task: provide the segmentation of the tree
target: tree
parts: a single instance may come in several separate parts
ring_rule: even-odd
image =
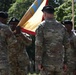
[[[11,4],[15,2],[15,0],[6,0],[8,1],[4,0],[0,0],[0,11],[8,11],[9,7],[10,9]]]
[[[55,9],[56,10],[55,15],[57,20],[61,22],[62,21],[67,19],[72,20],[72,2],[73,1],[69,0],[68,1],[64,3]],[[76,3],[74,9],[75,7],[75,26],[76,24]]]
[[[47,0],[49,1],[49,5],[51,5],[55,8],[58,7],[66,1],[62,0]]]
[[[33,2],[33,0],[16,0],[16,1],[8,11],[9,15],[9,17],[16,17],[20,20],[25,13],[28,9],[29,7]]]

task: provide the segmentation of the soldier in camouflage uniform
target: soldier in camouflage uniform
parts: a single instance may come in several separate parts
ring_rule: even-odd
[[[27,68],[29,64],[29,59],[28,55],[26,51],[26,44],[28,46],[29,45],[33,42],[32,41],[29,35],[28,34],[24,34],[21,32],[21,28],[19,27],[20,26],[16,27],[19,21],[19,20],[13,17],[9,22],[11,28],[14,33],[14,34],[16,37],[18,41],[19,45],[19,49],[17,53],[17,65],[15,69],[13,70],[17,70],[16,73],[17,71],[17,75],[27,75]],[[16,30],[15,32],[13,31]],[[14,66],[15,66],[15,65],[14,64]],[[16,74],[15,73],[15,75],[16,75]]]
[[[10,29],[6,24],[5,26],[8,16],[8,14],[4,12],[1,11],[0,14],[0,75],[10,75],[9,72],[9,66],[11,62],[9,62],[11,59],[12,57],[15,61],[16,55],[16,53],[17,41]]]
[[[35,46],[35,54],[36,68],[38,68],[40,71],[41,69],[40,74],[41,75],[63,75],[63,69],[64,49],[68,50],[69,46],[68,34],[64,26],[54,19],[54,8],[52,6],[48,5],[48,6],[43,7],[42,11],[44,15],[44,19],[45,19],[39,26],[36,31],[36,35]]]
[[[67,75],[74,75],[74,74],[76,70],[76,35],[75,34],[72,30],[72,25],[73,27],[72,21],[68,20],[64,20],[66,21],[63,21],[63,25],[64,24],[66,28],[68,33],[69,33],[69,39],[71,47],[71,49],[70,50],[66,52],[67,58],[66,57],[64,63],[65,65],[66,67],[67,65],[67,72],[68,70]]]

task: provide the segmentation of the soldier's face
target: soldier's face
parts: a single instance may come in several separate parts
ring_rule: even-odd
[[[0,18],[1,22],[5,24],[7,23],[7,18]]]
[[[18,23],[19,22],[10,22],[10,26],[12,30],[13,31],[14,31]]]

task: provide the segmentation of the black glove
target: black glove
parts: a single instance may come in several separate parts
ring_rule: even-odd
[[[16,28],[16,34],[20,34],[21,32],[21,28],[22,27],[18,26]]]

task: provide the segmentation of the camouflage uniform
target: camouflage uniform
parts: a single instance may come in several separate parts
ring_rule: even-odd
[[[64,52],[64,48],[67,50],[69,47],[69,42],[67,34],[68,34],[65,28],[59,23],[54,19],[48,19],[50,20],[46,20],[42,22],[39,26],[36,31],[36,36],[35,47],[36,45],[35,50],[36,48],[35,53],[35,58],[36,64],[42,64],[43,68],[42,72],[41,70],[41,75],[62,75],[63,73],[63,68],[62,70],[63,66]]]
[[[10,61],[12,56],[13,60],[16,56],[15,57],[16,53],[15,51],[16,51],[15,47],[16,47],[17,42],[16,38],[12,35],[12,33],[7,25],[5,25],[2,23],[0,23],[0,75],[9,75],[9,66],[11,62],[7,62]],[[13,56],[14,56],[14,57],[13,58]]]
[[[73,31],[69,34],[69,39],[71,47],[71,49],[66,52],[67,57],[66,62],[66,63],[68,67],[68,75],[74,75],[74,73],[76,70],[76,37]]]
[[[12,18],[11,19],[9,22],[10,27],[16,37],[16,38],[18,42],[18,46],[16,51],[17,55],[16,53],[16,57],[12,62],[11,60],[10,72],[11,70],[11,75],[27,75],[27,67],[29,63],[29,58],[26,51],[26,45],[30,45],[32,43],[28,41],[29,39],[32,40],[28,37],[30,36],[27,34],[22,33],[21,30],[20,26],[17,26],[17,25],[19,22],[19,20],[14,17]]]
[[[20,34],[16,34],[16,37],[18,41],[19,45],[19,49],[17,53],[18,57],[17,60],[18,64],[17,69],[18,67],[18,75],[27,75],[27,68],[29,64],[29,59],[28,55],[26,51],[26,45],[30,45],[32,43],[28,43],[24,40],[23,39],[21,36],[23,35]],[[27,36],[26,34],[27,38],[30,38]]]

